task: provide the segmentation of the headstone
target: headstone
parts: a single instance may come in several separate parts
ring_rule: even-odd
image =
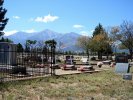
[[[131,73],[127,73],[123,75],[123,79],[128,80],[132,80],[132,74]]]
[[[115,72],[118,73],[128,73],[129,68],[129,64],[127,63],[116,63]]]
[[[12,65],[16,64],[17,48],[16,44],[13,44],[5,42],[0,42],[0,64],[7,64]]]
[[[72,65],[74,61],[74,57],[71,55],[67,55],[66,58],[65,62],[66,60],[66,64],[71,64]]]
[[[83,58],[81,59],[82,63],[87,64],[88,62],[88,58]]]
[[[115,72],[118,73],[129,73],[130,69],[130,67],[128,61],[128,56],[126,55],[117,55],[115,61],[116,61]]]
[[[128,63],[128,56],[126,55],[117,55],[115,58],[115,62],[118,63]]]

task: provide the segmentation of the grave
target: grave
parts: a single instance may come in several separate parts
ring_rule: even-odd
[[[131,73],[127,73],[123,75],[123,79],[128,80],[132,80],[132,74]]]
[[[88,57],[82,57],[81,60],[82,63],[85,64],[89,64],[89,60]]]
[[[74,57],[71,55],[67,55],[65,61],[66,65],[67,64],[73,65],[74,63]]]
[[[128,56],[126,55],[117,55],[115,59],[116,63],[115,72],[118,73],[123,73],[121,74],[129,73],[130,69],[130,67],[128,61]]]
[[[111,64],[111,60],[107,60],[103,61],[103,64],[110,65]]]
[[[65,59],[65,62],[64,66],[61,67],[61,69],[65,70],[66,69],[70,69],[75,70],[76,68],[74,64],[75,64],[74,61],[74,57],[71,55],[67,55]]]
[[[5,42],[0,42],[0,64],[3,65],[15,65],[16,63],[17,52],[17,48],[16,44],[9,43]]]

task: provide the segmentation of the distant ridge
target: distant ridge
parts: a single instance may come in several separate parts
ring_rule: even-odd
[[[78,51],[81,49],[77,47],[76,44],[77,40],[81,35],[77,33],[72,32],[63,34],[63,33],[54,32],[54,31],[47,29],[39,32],[28,33],[24,32],[17,32],[12,35],[8,36],[4,36],[7,38],[11,39],[11,40],[15,42],[13,43],[20,43],[24,45],[26,40],[29,40],[27,39],[31,40],[44,41],[48,40],[53,39],[57,41],[57,45],[58,43],[62,43],[63,47],[62,50],[67,51]]]

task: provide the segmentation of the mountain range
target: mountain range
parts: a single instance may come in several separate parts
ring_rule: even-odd
[[[68,33],[60,33],[52,31],[53,30],[46,29],[46,30],[39,32],[28,33],[24,32],[17,32],[9,36],[5,36],[5,37],[11,39],[14,43],[18,44],[16,43],[21,43],[23,45],[25,44],[26,40],[31,40],[44,41],[53,39],[58,43],[56,44],[62,43],[63,47],[62,46],[62,50],[67,51],[81,51],[81,48],[77,47],[76,44],[77,40],[81,35],[77,33],[72,32]]]

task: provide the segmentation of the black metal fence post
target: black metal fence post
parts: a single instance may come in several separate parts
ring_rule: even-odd
[[[53,43],[53,48],[52,52],[53,56],[52,54],[53,60],[53,75],[55,75],[55,67],[54,69],[55,65],[55,47]]]
[[[52,65],[53,60],[52,53],[52,45],[51,48],[51,53],[50,51],[51,55],[51,62],[50,60],[51,64],[51,75],[53,75],[53,69],[52,71],[53,67],[53,63]]]

